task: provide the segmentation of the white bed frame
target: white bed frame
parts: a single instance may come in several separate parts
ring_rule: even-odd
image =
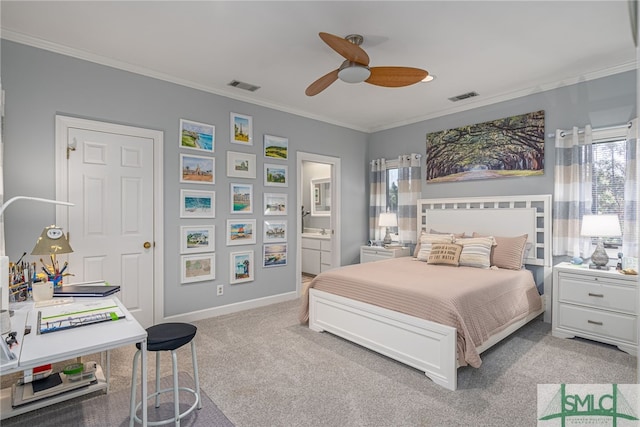
[[[457,373],[456,332],[455,328],[313,289],[309,293],[309,328],[319,332],[326,331],[346,339],[425,372],[434,382],[450,390],[457,389]],[[552,281],[551,226],[551,195],[516,196],[433,199],[419,199],[417,205],[418,233],[432,229],[440,231],[478,233],[505,236],[528,234],[528,240],[533,246],[524,264],[540,267],[546,290],[550,290]],[[494,345],[545,311],[552,299],[544,297],[542,309],[511,325],[477,348],[480,353]],[[550,312],[546,310],[545,322]]]

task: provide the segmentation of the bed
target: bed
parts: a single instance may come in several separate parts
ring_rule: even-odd
[[[480,236],[526,236],[528,250],[523,261],[527,268],[521,271],[431,264],[411,257],[400,258],[344,267],[322,273],[313,280],[303,299],[301,321],[308,319],[310,330],[329,332],[425,372],[434,382],[450,390],[457,388],[457,367],[468,364],[478,368],[481,363],[480,354],[544,312],[550,301],[543,296],[544,283],[551,290],[551,195],[531,196],[481,197],[458,199],[420,199],[417,205],[418,233],[451,232]],[[470,312],[484,312],[477,317],[470,317],[462,308]],[[428,287],[423,285],[425,276],[432,279]],[[507,304],[507,294],[514,298]]]

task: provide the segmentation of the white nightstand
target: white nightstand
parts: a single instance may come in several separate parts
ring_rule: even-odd
[[[564,338],[572,338],[577,336],[614,345],[626,352],[637,356],[638,350],[638,277],[622,274],[615,270],[599,270],[589,269],[587,265],[578,266],[567,263],[560,263],[554,267],[552,319],[552,336]]]
[[[381,260],[402,257],[410,255],[410,251],[408,247],[388,248],[381,247],[375,246],[361,246],[360,255],[360,263],[363,263]]]

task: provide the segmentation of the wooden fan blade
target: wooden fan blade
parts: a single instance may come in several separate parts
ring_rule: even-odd
[[[364,65],[369,65],[369,57],[365,51],[357,45],[343,38],[324,32],[320,32],[319,35],[322,40],[334,50],[346,59],[353,62]]]
[[[338,69],[336,69],[319,78],[310,85],[308,87],[305,91],[306,96],[312,96],[316,95],[325,89],[338,79]]]
[[[409,67],[384,67],[374,67],[370,68],[371,74],[366,82],[374,85],[388,87],[399,87],[408,86],[419,82],[425,78],[429,73],[425,70]]]

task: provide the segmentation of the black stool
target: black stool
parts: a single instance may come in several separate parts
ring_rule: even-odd
[[[186,323],[163,323],[147,328],[147,351],[156,352],[156,391],[147,398],[155,397],[155,408],[159,407],[159,394],[172,391],[174,396],[174,417],[159,421],[147,422],[150,426],[167,424],[175,420],[175,426],[180,426],[180,420],[196,408],[201,409],[202,405],[200,397],[200,393],[196,352],[194,338],[197,330],[196,326]],[[176,350],[191,341],[191,349],[194,374],[195,390],[185,387],[179,387],[178,380],[177,359]],[[137,343],[138,350],[134,356],[133,365],[131,395],[130,426],[133,426],[135,422],[143,422],[137,415],[138,410],[144,402],[136,403],[136,395],[137,373],[141,345]],[[173,387],[160,390],[160,351],[171,351],[173,374]],[[192,393],[195,397],[195,402],[189,409],[182,413],[179,412],[179,390]]]

